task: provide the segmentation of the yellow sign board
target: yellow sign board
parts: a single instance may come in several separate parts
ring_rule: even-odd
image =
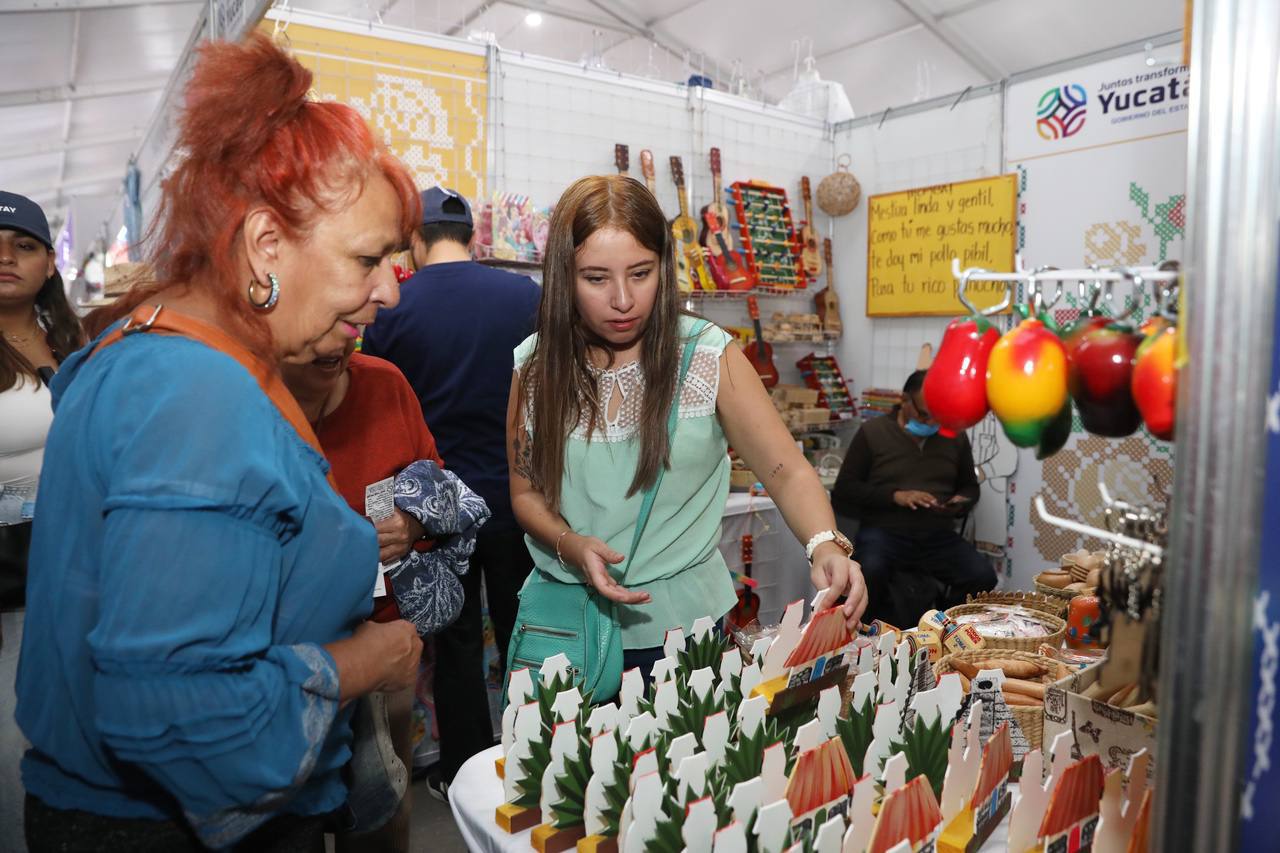
[[[317,98],[349,104],[363,116],[378,137],[406,164],[420,191],[438,185],[457,190],[479,207],[485,199],[488,77],[483,56],[412,43],[291,23],[284,31],[285,45],[314,75],[313,88]],[[265,21],[260,28],[271,36],[273,22]]]
[[[957,296],[958,284],[952,273],[952,260],[958,258],[961,268],[978,267],[995,272],[1009,272],[1014,269],[1016,245],[1017,176],[1011,174],[871,196],[868,202],[867,316],[953,315],[966,313]],[[995,282],[971,282],[966,289],[966,297],[978,308],[992,307],[1003,299],[1006,284]]]

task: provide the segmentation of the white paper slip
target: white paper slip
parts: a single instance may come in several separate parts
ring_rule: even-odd
[[[365,515],[376,523],[392,515],[395,509],[394,498],[394,477],[389,477],[385,479],[368,485],[365,491]]]
[[[387,573],[399,567],[403,560],[397,560],[392,563],[388,564],[379,563],[377,576],[374,591],[374,599],[388,594],[385,580],[383,576]]]

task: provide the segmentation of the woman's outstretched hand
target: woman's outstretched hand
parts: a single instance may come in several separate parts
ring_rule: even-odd
[[[842,607],[846,621],[851,630],[855,630],[867,605],[867,591],[860,565],[846,555],[838,545],[827,541],[815,548],[811,571],[811,580],[818,589],[828,588],[828,593],[817,608],[822,609],[834,606],[843,595],[846,599]]]
[[[561,556],[565,563],[573,565],[580,569],[588,582],[604,597],[615,602],[632,605],[649,603],[652,599],[648,593],[630,590],[615,580],[608,570],[608,565],[620,564],[626,556],[614,550],[599,538],[582,536],[575,533],[568,533],[561,544]]]

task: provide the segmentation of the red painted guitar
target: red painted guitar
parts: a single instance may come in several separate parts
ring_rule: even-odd
[[[760,606],[760,599],[754,588],[759,584],[752,578],[753,544],[752,534],[744,534],[742,538],[741,553],[745,573],[737,579],[742,582],[742,588],[737,591],[738,602],[728,613],[727,620],[739,627],[745,627],[758,618]]]
[[[772,346],[763,339],[758,304],[756,298],[752,295],[748,300],[749,311],[754,326],[755,340],[745,347],[744,354],[760,376],[762,382],[766,388],[772,388],[779,383],[779,375],[773,361],[773,355]]]
[[[709,253],[706,258],[711,274],[718,288],[732,290],[750,290],[753,286],[753,281],[742,255],[728,246],[725,240],[723,223],[719,223],[716,211],[709,206],[703,210],[704,232],[717,247],[718,251]]]

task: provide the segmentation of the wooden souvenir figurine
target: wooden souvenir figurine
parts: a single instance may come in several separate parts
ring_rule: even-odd
[[[910,853],[933,853],[941,825],[941,814],[937,800],[927,778],[923,776],[916,776],[886,796],[882,804],[868,848],[868,853],[887,853],[905,842]]]
[[[1056,785],[1039,831],[1041,846],[1035,849],[1048,853],[1091,853],[1098,822],[1104,782],[1102,764],[1097,755],[1090,755],[1067,767]]]
[[[575,721],[557,724],[552,740],[550,763],[544,776],[542,792],[541,812],[547,822],[534,828],[530,842],[537,853],[563,853],[576,847],[576,843],[586,835],[583,820],[585,790],[589,781],[590,763],[590,750],[586,743],[579,739]]]
[[[500,828],[512,834],[531,828],[541,822],[541,815],[535,800],[531,802],[523,791],[521,784],[529,772],[527,768],[532,761],[535,750],[545,748],[539,738],[541,721],[538,704],[531,702],[518,709],[515,721],[513,746],[506,756],[506,771],[503,778],[505,802],[496,808],[495,821]]]
[[[1010,809],[1012,799],[1009,789],[1009,775],[1013,764],[1012,745],[1007,724],[1002,724],[983,749],[977,780],[966,807],[947,826],[938,840],[937,853],[976,853]]]
[[[618,757],[619,739],[616,732],[606,732],[593,737],[591,752],[591,777],[585,793],[583,822],[585,837],[577,843],[577,849],[585,853],[605,850],[606,842],[616,847],[614,840],[604,835],[605,826],[602,815],[606,804],[606,789],[615,782],[617,770],[615,763]]]
[[[1150,764],[1150,753],[1144,749],[1131,757],[1127,774],[1117,769],[1106,774],[1100,812],[1100,818],[1094,844],[1095,853],[1127,853],[1135,835],[1139,813],[1148,791],[1147,776]]]
[[[795,832],[807,836],[813,833],[833,816],[845,816],[849,810],[856,777],[841,739],[834,737],[815,748],[802,752],[798,758],[787,785],[786,798],[793,814],[792,827]]]
[[[814,698],[826,688],[843,682],[853,662],[854,652],[853,636],[838,606],[815,613],[800,635],[797,643],[788,649],[781,630],[766,658],[765,681],[755,688],[754,695],[764,695],[770,702],[770,713],[775,714]],[[793,604],[784,616],[784,627],[787,623],[786,616],[792,613]],[[777,659],[786,653],[779,667]]]

